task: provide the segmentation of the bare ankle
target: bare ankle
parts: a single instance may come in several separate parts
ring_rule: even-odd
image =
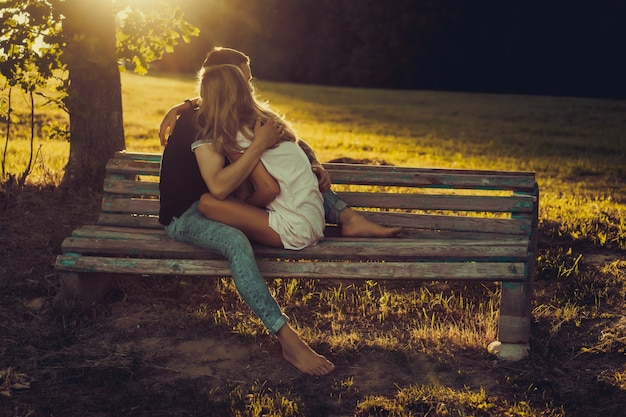
[[[341,228],[341,234],[345,237],[377,237],[381,238],[390,237],[398,237],[402,232],[402,227],[389,227],[378,224],[368,219],[361,214],[355,211],[350,208],[346,208],[339,213],[339,224]]]
[[[317,353],[305,342],[299,336],[287,323],[281,328],[277,334],[278,339],[281,345],[283,358],[301,372],[306,374],[320,376],[325,375],[333,371],[335,366],[323,356]]]

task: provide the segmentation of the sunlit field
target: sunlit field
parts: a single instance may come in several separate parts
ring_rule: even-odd
[[[362,90],[263,82],[257,81],[259,95],[266,99],[292,123],[299,135],[312,145],[321,162],[344,157],[369,160],[402,166],[442,167],[536,171],[541,193],[540,218],[560,225],[561,231],[574,237],[625,248],[626,172],[626,102],[614,100],[418,91]],[[161,152],[157,130],[162,117],[170,106],[195,95],[195,76],[140,76],[123,72],[122,77],[124,119],[126,142],[128,151]],[[57,110],[38,106],[36,110],[36,139],[34,144],[33,171],[29,178],[32,183],[59,183],[70,146],[63,140],[48,140],[50,123],[67,123],[67,117]],[[5,170],[7,174],[20,175],[28,164],[29,152],[28,104],[25,96],[14,94],[14,115],[19,116],[20,126],[15,126],[8,145]]]
[[[302,405],[321,401],[330,410],[349,410],[348,415],[370,416],[448,415],[567,416],[572,402],[581,402],[599,380],[610,394],[623,399],[626,392],[626,366],[623,361],[626,339],[626,101],[564,97],[517,96],[474,93],[348,89],[256,81],[259,93],[290,121],[299,135],[311,145],[322,162],[343,158],[406,166],[536,171],[540,189],[540,253],[533,304],[532,357],[522,365],[503,365],[502,379],[490,384],[491,390],[446,388],[446,382],[457,379],[469,385],[475,369],[456,369],[455,361],[484,351],[485,346],[496,337],[499,290],[497,285],[417,284],[276,279],[269,286],[293,320],[292,324],[313,346],[324,346],[345,365],[364,352],[389,352],[397,369],[417,363],[416,353],[428,356],[419,366],[432,374],[445,373],[449,381],[421,378],[432,383],[397,385],[396,395],[369,393],[357,380],[345,375],[327,383],[316,383],[316,395],[293,381],[222,388],[220,401],[230,404],[233,415],[301,415]],[[156,299],[177,305],[185,317],[164,315],[121,336],[111,331],[111,347],[131,333],[147,338],[188,336],[189,328],[241,337],[248,343],[262,343],[263,326],[243,307],[230,278],[206,282],[152,278],[141,281]],[[121,74],[126,142],[128,151],[161,152],[158,135],[159,123],[169,107],[195,95],[195,76]],[[43,98],[38,97],[29,185],[58,185],[68,156],[69,143],[53,136],[67,121],[66,114],[43,105]],[[26,96],[13,93],[14,117],[10,138],[5,150],[6,122],[1,125],[4,177],[22,175],[31,157],[29,106]],[[158,367],[167,356],[145,357],[134,351],[102,351],[92,345],[63,359],[79,368],[94,367],[89,348],[99,355],[98,366],[135,372],[135,366]],[[79,313],[59,312],[64,322]],[[612,416],[612,404],[598,408]],[[546,394],[538,384],[555,391]]]

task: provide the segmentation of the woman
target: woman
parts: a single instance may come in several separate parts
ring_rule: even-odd
[[[250,205],[233,197],[221,199],[207,192],[199,201],[199,211],[208,218],[240,229],[251,239],[267,245],[296,250],[315,244],[322,238],[325,224],[322,194],[319,190],[317,178],[311,169],[307,156],[297,144],[293,131],[275,114],[257,100],[253,88],[237,65],[219,65],[201,69],[199,76],[201,101],[195,119],[200,129],[194,149],[203,146],[212,146],[215,151],[226,155],[232,160],[238,160],[253,141],[252,127],[257,119],[277,121],[283,127],[282,140],[278,145],[265,151],[250,178],[255,186],[254,192],[246,198]]]

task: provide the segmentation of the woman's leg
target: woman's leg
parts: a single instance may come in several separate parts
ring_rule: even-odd
[[[328,222],[340,225],[342,236],[349,237],[398,237],[402,232],[402,227],[386,227],[373,222],[351,208],[332,190],[329,190],[323,194],[325,215]]]
[[[178,241],[186,242],[223,255],[229,262],[235,285],[240,295],[253,311],[263,322],[271,334],[275,334],[288,320],[269,291],[267,285],[258,268],[254,254],[248,238],[239,230],[221,223],[207,219],[199,212],[195,203],[179,218],[174,220],[166,229],[169,236]]]
[[[215,199],[210,193],[206,193],[200,197],[198,204],[198,209],[202,215],[209,219],[229,225],[240,230],[250,239],[265,245],[282,248],[283,245],[279,235],[269,225],[269,215],[266,210],[247,204],[234,198],[228,198],[224,200]]]
[[[300,371],[310,375],[324,375],[334,370],[335,366],[323,356],[318,354],[305,342],[301,339],[288,323],[288,318],[281,310],[276,301],[270,293],[266,284],[259,270],[249,241],[242,232],[229,226],[208,219],[199,212],[195,202],[179,219],[174,219],[170,225],[166,227],[167,234],[175,240],[191,243],[208,250],[218,252],[228,259],[235,284],[240,295],[257,316],[262,320],[270,334],[275,334],[281,345],[284,359],[290,363]]]

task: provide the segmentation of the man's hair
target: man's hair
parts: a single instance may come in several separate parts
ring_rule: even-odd
[[[241,52],[237,50],[229,48],[218,47],[214,47],[208,54],[202,66],[204,68],[216,65],[222,65],[226,64],[238,66],[245,63],[249,64],[250,60],[248,56]]]

